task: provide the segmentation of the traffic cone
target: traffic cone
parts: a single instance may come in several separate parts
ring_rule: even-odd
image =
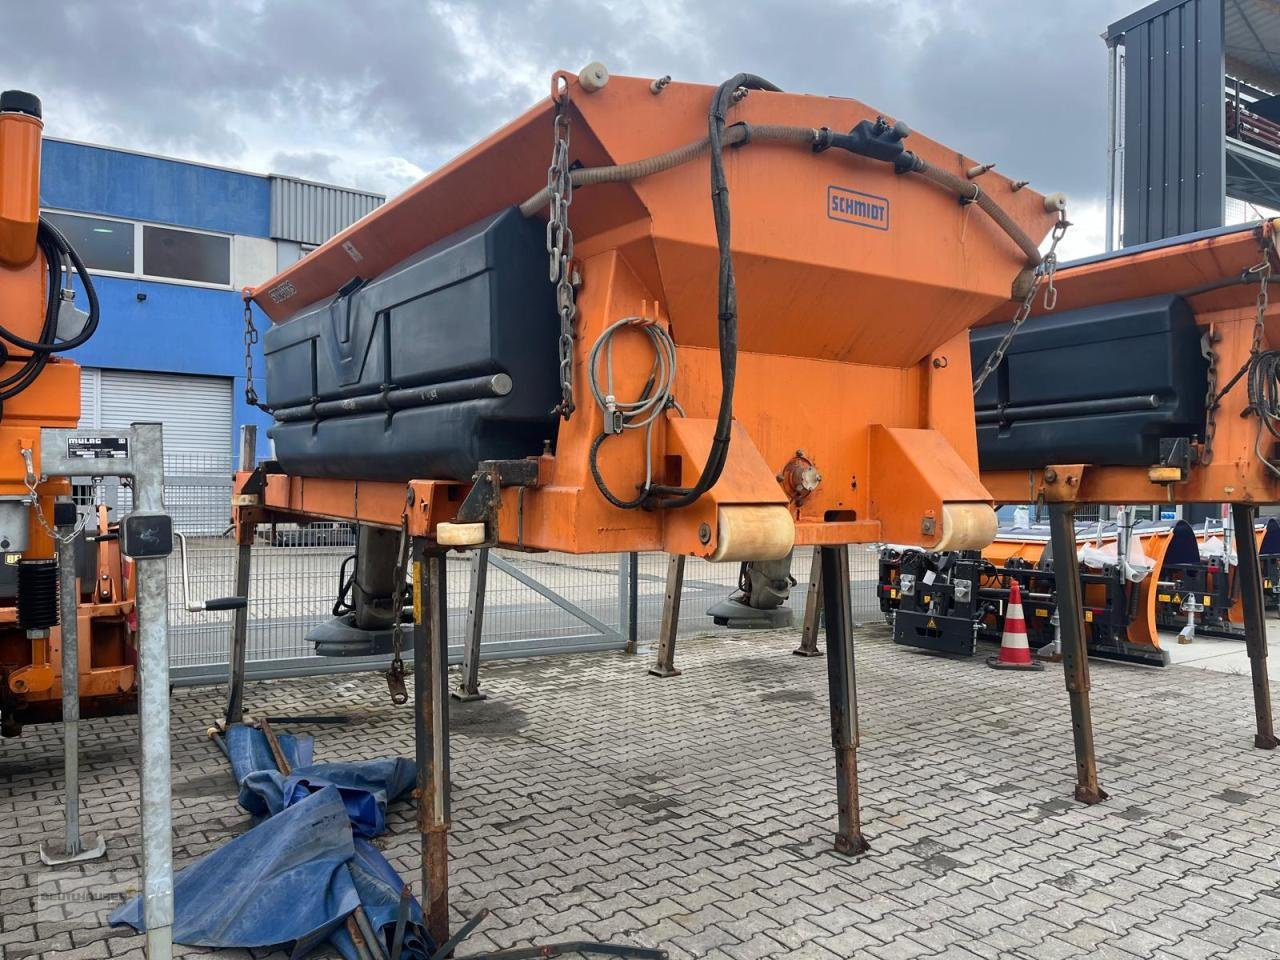
[[[987,659],[987,666],[999,669],[1042,671],[1044,665],[1032,659],[1021,601],[1020,587],[1015,579],[1010,584],[1010,591],[1006,609],[1004,627],[1000,649],[998,655]]]

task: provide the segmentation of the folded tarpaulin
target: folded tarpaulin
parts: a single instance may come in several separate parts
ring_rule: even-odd
[[[236,723],[228,729],[224,744],[239,790],[239,803],[250,814],[260,817],[272,816],[288,806],[326,786],[336,786],[341,793],[356,836],[373,837],[386,831],[385,815],[387,804],[405,792],[416,780],[416,765],[411,761],[399,758],[313,764],[313,740],[308,736],[278,735],[277,740],[292,771],[287,776],[278,770],[264,731]]]
[[[325,787],[281,811],[175,875],[173,940],[180,944],[216,947],[271,947],[295,942],[293,957],[300,957],[327,938],[350,960],[358,959],[344,928],[345,919],[360,904],[386,945],[390,945],[403,883],[379,852],[369,843],[354,838],[342,798],[336,788]],[[411,898],[404,954],[406,960],[428,958],[434,950],[424,928],[421,907]],[[144,930],[141,897],[135,897],[111,914],[109,923]]]

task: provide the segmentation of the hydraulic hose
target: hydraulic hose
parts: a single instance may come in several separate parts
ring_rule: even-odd
[[[693,504],[718,481],[727,460],[733,420],[733,402],[738,354],[738,314],[735,275],[731,251],[731,230],[729,192],[723,164],[723,137],[726,113],[739,88],[779,92],[779,87],[753,74],[742,73],[721,84],[712,100],[708,117],[711,163],[711,197],[719,255],[718,300],[718,344],[721,372],[721,395],[715,430],[707,459],[696,482],[690,488],[654,486],[648,503],[666,508],[677,508]]]
[[[1038,247],[1013,219],[986,192],[982,191],[976,182],[967,180],[949,172],[933,166],[917,157],[916,162],[910,171],[943,187],[963,199],[977,204],[1014,242],[1023,252],[1028,266],[1033,268],[1039,266],[1042,260]]]
[[[31,352],[16,372],[0,380],[0,404],[18,395],[38,377],[53,354],[79,346],[86,342],[97,329],[100,315],[100,306],[96,291],[86,266],[62,233],[50,222],[41,217],[38,225],[37,242],[46,262],[48,282],[45,316],[38,341],[29,341],[0,324],[0,365],[12,359],[10,345]],[[62,276],[66,260],[70,260],[85,289],[89,307],[88,316],[84,329],[74,337],[64,341],[57,340],[57,329],[62,300]]]

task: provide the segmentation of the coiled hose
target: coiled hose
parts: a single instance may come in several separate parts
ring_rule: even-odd
[[[654,423],[670,407],[681,410],[673,395],[676,367],[676,345],[665,328],[642,317],[628,317],[611,324],[598,338],[590,351],[588,361],[588,383],[594,399],[604,414],[606,430],[596,437],[589,450],[589,465],[595,483],[607,500],[616,507],[630,509],[642,506],[651,495],[653,474],[652,461],[652,432]],[[598,451],[608,437],[633,429],[645,429],[645,479],[636,498],[625,500],[613,493],[604,481],[598,466]],[[653,347],[654,359],[646,382],[636,401],[619,401],[614,392],[613,363],[613,342],[617,333],[627,327],[634,327],[644,331]],[[600,384],[600,362],[602,350],[604,354],[605,385]]]
[[[1255,453],[1258,458],[1274,476],[1280,477],[1280,465],[1264,454],[1262,448],[1264,430],[1275,440],[1280,441],[1280,350],[1265,350],[1254,355],[1249,359],[1247,372],[1248,412],[1258,418],[1255,446]]]

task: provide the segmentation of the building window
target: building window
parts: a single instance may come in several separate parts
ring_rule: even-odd
[[[143,224],[143,230],[141,273],[145,276],[169,279],[174,279],[227,286],[231,280],[231,245],[229,237]]]
[[[135,264],[134,223],[62,213],[44,213],[45,217],[62,232],[90,270],[133,273]]]

